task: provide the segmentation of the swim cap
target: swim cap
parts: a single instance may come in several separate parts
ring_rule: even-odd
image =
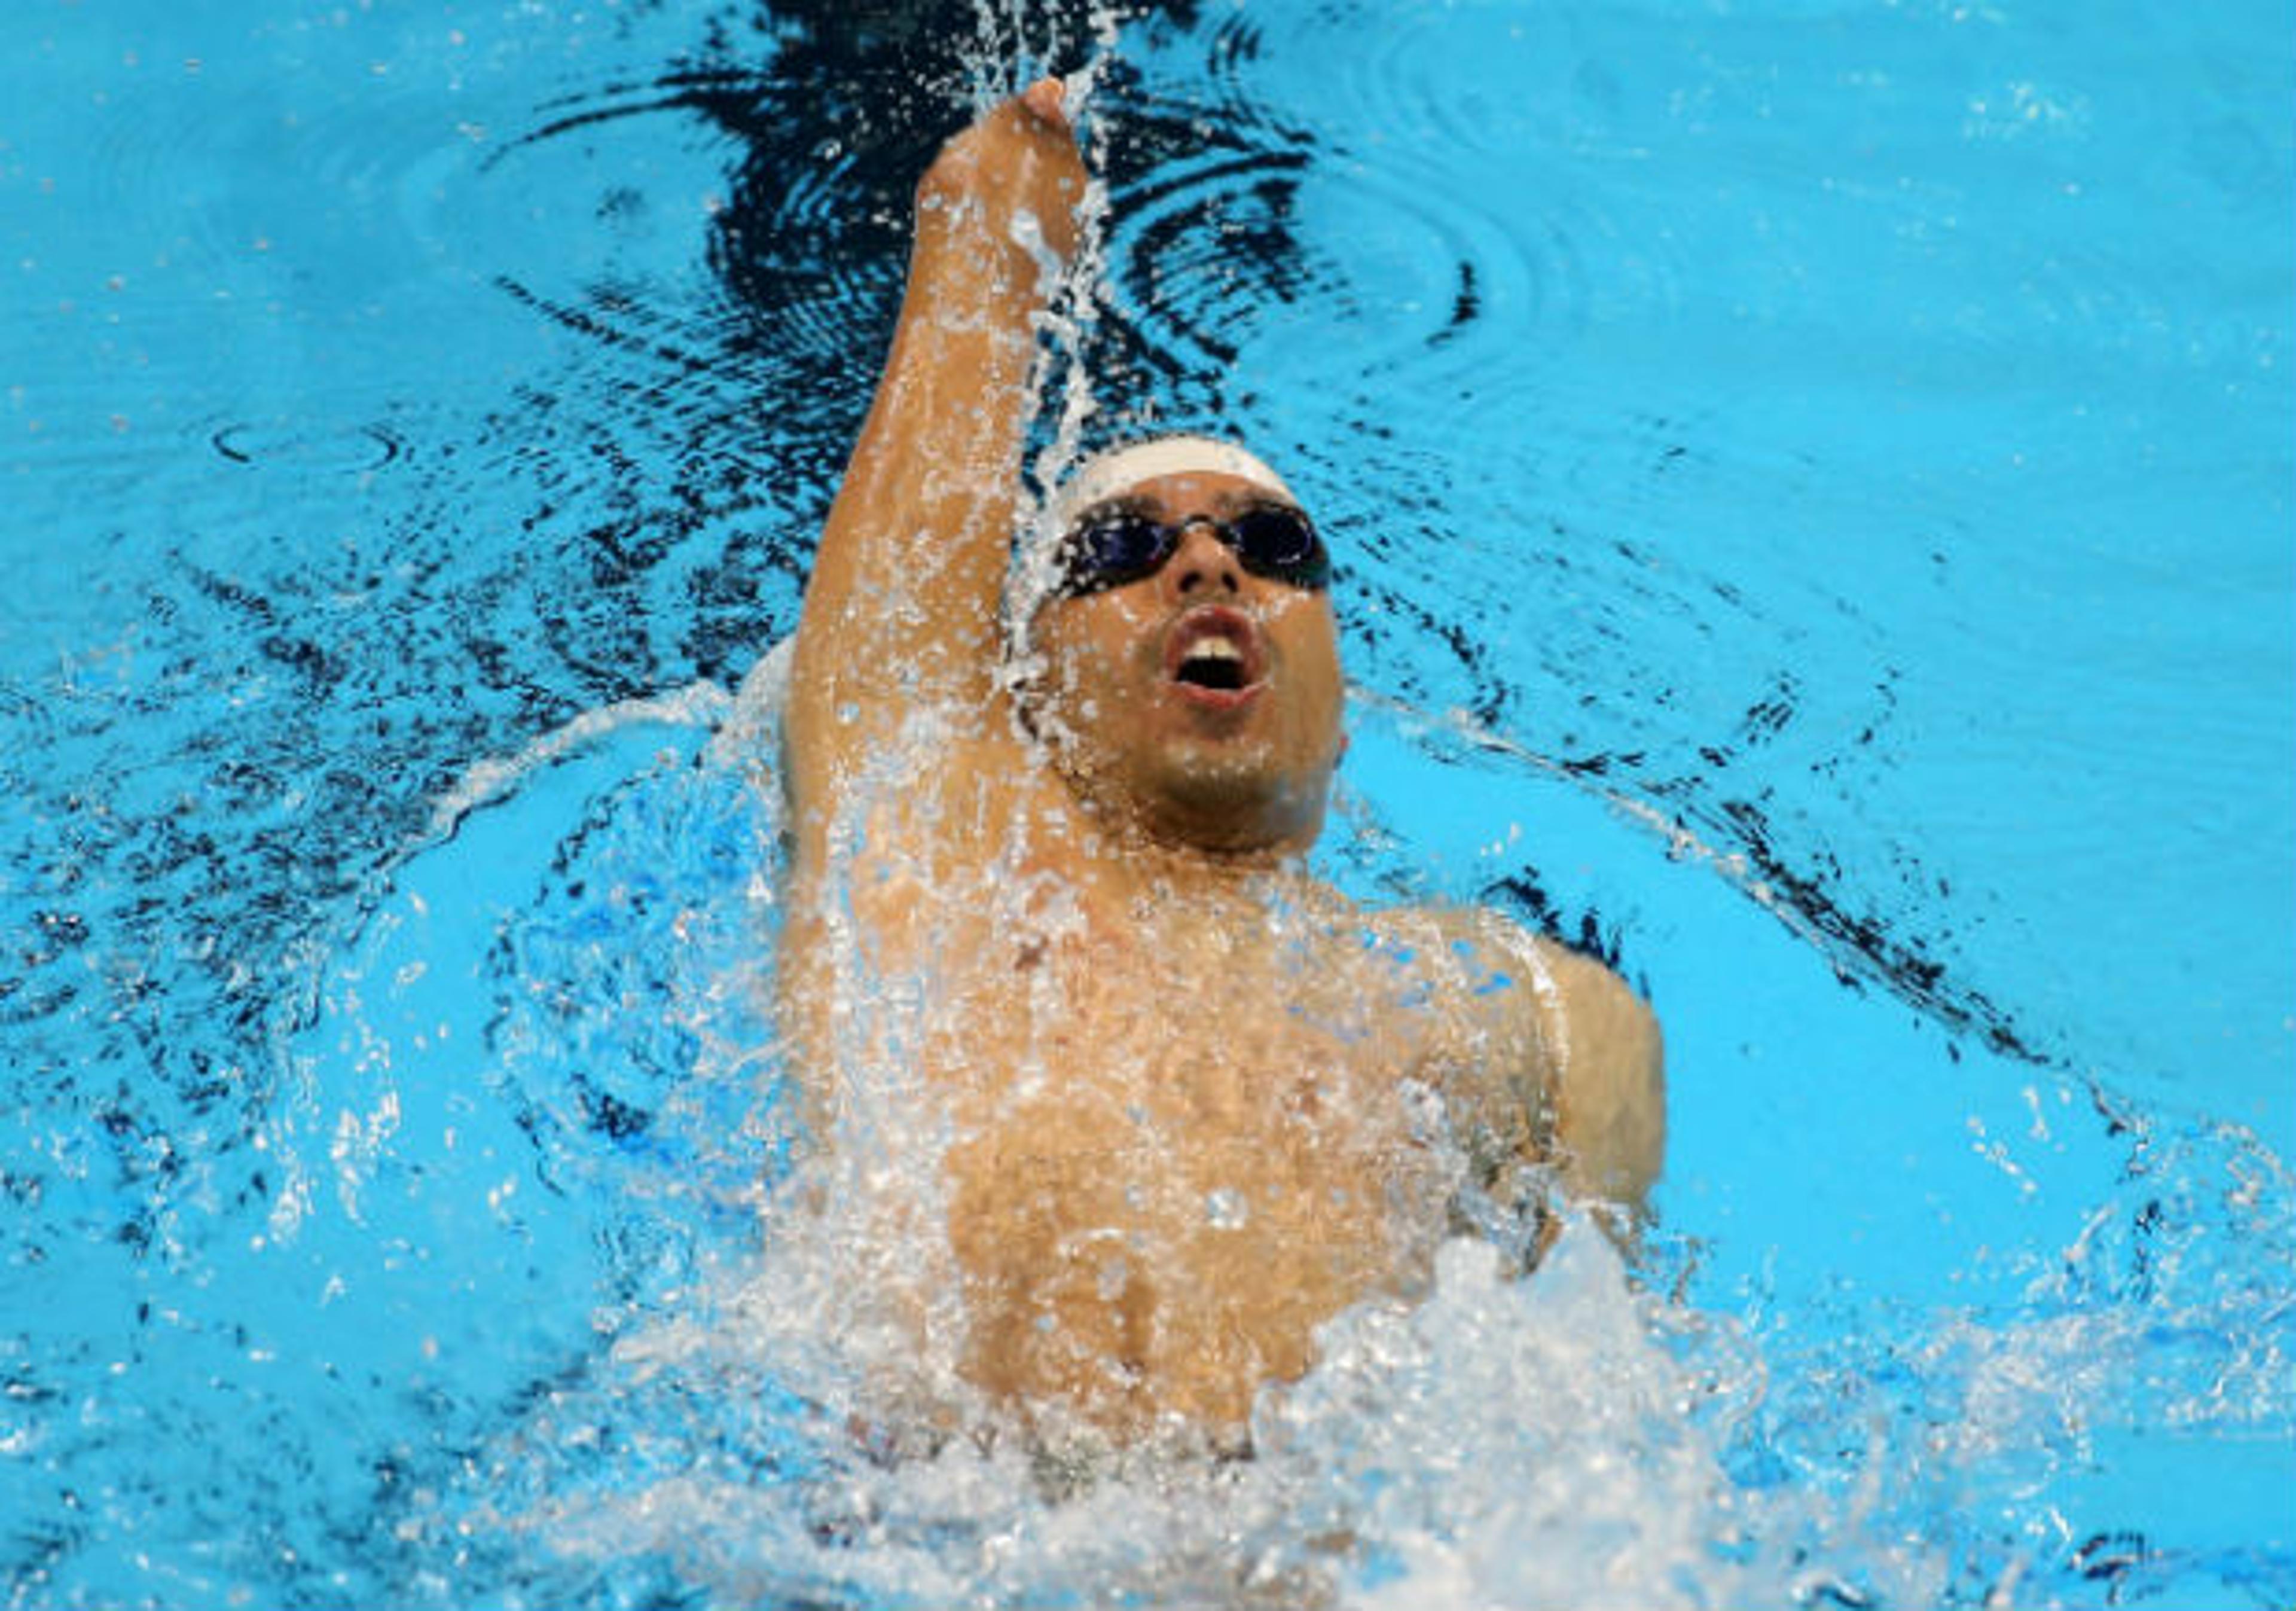
[[[1201,436],[1175,433],[1109,449],[1086,461],[1046,502],[1019,558],[1008,603],[1008,628],[1017,647],[1024,643],[1033,618],[1053,594],[1057,543],[1082,513],[1148,481],[1182,473],[1218,473],[1235,477],[1290,505],[1300,501],[1278,474],[1260,458],[1236,444]]]
[[[1047,537],[1058,537],[1084,511],[1147,481],[1189,473],[1226,474],[1245,481],[1290,504],[1299,501],[1277,473],[1263,461],[1238,445],[1200,436],[1170,434],[1105,451],[1085,463],[1047,503],[1043,525]]]

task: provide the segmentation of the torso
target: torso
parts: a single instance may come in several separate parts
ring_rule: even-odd
[[[920,846],[914,856],[862,850],[799,902],[783,966],[784,1024],[833,1131],[884,1155],[883,1235],[931,1237],[919,1198],[939,1193],[949,1278],[964,1296],[957,1369],[978,1390],[1016,1407],[1057,1405],[1121,1438],[1174,1419],[1234,1442],[1259,1384],[1305,1370],[1316,1327],[1351,1302],[1423,1280],[1460,1171],[1434,1099],[1489,1058],[1529,1056],[1489,1008],[1481,962],[1457,953],[1431,918],[1369,917],[1296,871],[1248,873],[1120,852],[1098,834],[1049,772],[991,753],[937,766],[933,787],[887,792],[866,813],[863,846]],[[849,899],[849,919],[825,923],[802,914],[832,887]],[[907,1266],[923,1286],[936,1279],[931,1261]]]

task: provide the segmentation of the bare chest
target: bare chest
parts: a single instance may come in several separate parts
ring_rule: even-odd
[[[1027,925],[973,935],[943,980],[940,1019],[923,1042],[929,1074],[950,1103],[960,1135],[1013,1131],[1037,1148],[1139,1160],[1144,1178],[1230,1196],[1273,1196],[1278,1188],[1326,1197],[1395,1163],[1412,1144],[1412,1090],[1433,1045],[1410,1021],[1396,982],[1326,936],[1270,935],[1208,915],[1166,914],[1137,929],[1092,924],[1048,933]]]
[[[1415,1280],[1442,1226],[1448,1179],[1431,1103],[1440,1041],[1413,1010],[1411,977],[1349,933],[1281,908],[1112,910],[1085,904],[988,913],[938,949],[935,1020],[920,1040],[923,1076],[945,1109],[949,1235],[972,1302],[975,1379],[1018,1398],[1062,1397],[1121,1418],[1175,1409],[1208,1422],[1238,1420],[1256,1384],[1304,1370],[1316,1324],[1373,1290]]]
[[[1378,941],[1341,901],[1295,882],[1211,887],[1142,880],[1078,858],[1052,855],[857,866],[843,920],[815,930],[791,1015],[849,1117],[872,1107],[876,1120],[857,1127],[887,1180],[930,1181],[965,1313],[963,1370],[979,1386],[1012,1403],[1064,1402],[1114,1430],[1177,1414],[1201,1426],[1240,1426],[1258,1385],[1306,1370],[1316,1326],[1368,1294],[1416,1284],[1444,1229],[1456,1171],[1435,1097],[1465,1050],[1446,985],[1408,953]],[[867,1008],[832,1015],[831,1001]]]

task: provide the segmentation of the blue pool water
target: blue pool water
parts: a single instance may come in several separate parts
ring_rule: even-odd
[[[18,0],[0,23],[0,1566],[16,1606],[1055,1604],[2285,1606],[2296,1602],[2296,7],[1898,4],[1222,0],[1095,13],[1070,4]],[[1615,953],[1667,1023],[1674,1122],[1657,1233],[1633,1271],[1581,1227],[1529,1281],[1502,1283],[1466,1243],[1423,1309],[1342,1317],[1314,1374],[1266,1403],[1249,1466],[1119,1474],[1056,1503],[996,1453],[874,1467],[840,1437],[834,1273],[775,1234],[788,1138],[760,996],[772,965],[775,824],[755,752],[717,735],[730,690],[792,622],[810,539],[857,421],[898,286],[908,184],[967,106],[1042,62],[1097,65],[1093,121],[1112,198],[1103,306],[1083,341],[1103,432],[1149,417],[1222,426],[1264,448],[1341,542],[1356,743],[1323,865],[1359,894],[1483,899]]]

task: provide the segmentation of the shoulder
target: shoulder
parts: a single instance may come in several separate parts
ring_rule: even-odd
[[[1501,912],[1480,907],[1423,907],[1406,908],[1393,915],[1398,922],[1439,943],[1468,971],[1473,984],[1493,994],[1518,989],[1541,1004],[1541,1013],[1569,1015],[1582,1029],[1589,1015],[1615,1028],[1634,1025],[1650,1017],[1647,1007],[1627,982],[1603,961],[1543,934],[1536,933]]]
[[[1500,913],[1480,908],[1420,908],[1394,914],[1393,922],[1439,942],[1455,960],[1483,1023],[1505,1039],[1510,1061],[1536,1067],[1539,1096],[1552,1123],[1565,1183],[1575,1192],[1639,1206],[1660,1168],[1664,1139],[1663,1043],[1659,1023],[1650,1007],[1621,976],[1602,960],[1529,930]]]
[[[1498,1082],[1531,1107],[1546,1108],[1563,1045],[1565,1013],[1554,947],[1502,914],[1482,908],[1427,905],[1383,909],[1365,916],[1365,927],[1420,987],[1439,1001],[1443,1060],[1471,1082]]]
[[[1531,932],[1502,913],[1480,907],[1424,905],[1386,909],[1368,916],[1367,926],[1384,942],[1426,957],[1430,966],[1453,975],[1475,999],[1490,1000],[1513,1012],[1543,1012],[1564,977],[1574,977],[1585,958]]]

